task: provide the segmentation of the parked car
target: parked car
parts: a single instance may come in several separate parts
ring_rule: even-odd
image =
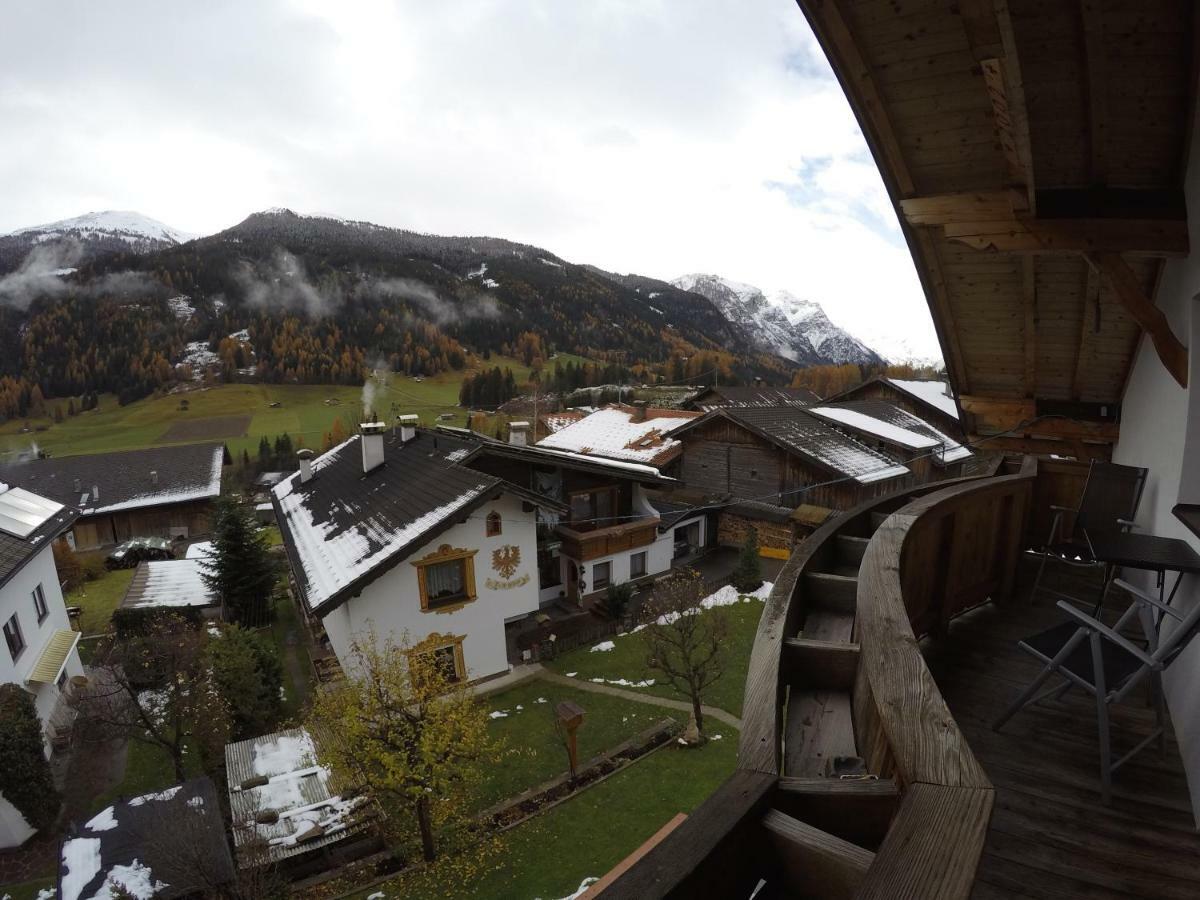
[[[106,557],[105,564],[109,570],[135,567],[142,560],[161,560],[174,559],[174,553],[169,541],[159,537],[141,537],[131,539],[120,544]]]

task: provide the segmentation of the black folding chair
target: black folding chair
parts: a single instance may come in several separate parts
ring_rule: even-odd
[[[1074,567],[1091,567],[1105,564],[1094,560],[1087,535],[1108,531],[1127,531],[1132,527],[1145,484],[1148,469],[1097,461],[1092,461],[1078,508],[1051,505],[1054,515],[1049,537],[1040,552],[1041,560],[1031,596],[1034,600],[1040,590],[1065,599],[1075,598],[1041,584],[1047,562],[1052,559]],[[1066,513],[1073,514],[1072,527],[1068,533],[1063,530],[1063,518]],[[1106,571],[1101,597],[1101,605],[1111,579],[1111,571]]]
[[[1112,773],[1155,740],[1165,749],[1165,715],[1161,675],[1177,659],[1200,628],[1200,603],[1185,615],[1156,598],[1119,579],[1114,583],[1130,593],[1134,600],[1112,628],[1063,600],[1056,605],[1068,615],[1068,621],[1020,642],[1018,646],[1046,664],[1040,674],[992,726],[998,732],[1011,717],[1025,707],[1051,697],[1060,698],[1077,686],[1095,696],[1099,732],[1102,797],[1104,804],[1111,802]],[[1112,763],[1109,724],[1109,705],[1119,702],[1149,678],[1156,716],[1156,729],[1120,759]],[[1137,616],[1145,638],[1132,641],[1120,632]],[[1038,694],[1046,681],[1056,674],[1066,681]],[[1157,626],[1155,611],[1170,628],[1164,635]]]

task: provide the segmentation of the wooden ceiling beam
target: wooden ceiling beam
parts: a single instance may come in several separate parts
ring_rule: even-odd
[[[947,238],[980,250],[1015,253],[1125,253],[1134,255],[1158,257],[1184,257],[1190,252],[1186,221],[1171,219],[1057,219],[1021,218],[1010,222],[995,220],[950,223],[942,227]]]
[[[1136,275],[1122,257],[1117,252],[1091,252],[1084,255],[1088,263],[1109,282],[1119,300],[1150,338],[1161,361],[1171,375],[1185,389],[1188,383],[1188,350],[1173,332],[1164,314],[1145,293]]]
[[[1054,188],[1037,190],[1036,203],[1039,213],[1035,221],[1107,220],[1186,222],[1186,204],[1182,189],[1165,189]],[[901,211],[909,223],[915,225],[942,225],[989,221],[1017,221],[1031,218],[1022,213],[1020,191],[997,189],[910,197],[900,202]]]
[[[1000,451],[1038,455],[1053,455],[1072,457],[1084,460],[1095,459],[1108,462],[1111,458],[1112,445],[1108,443],[1088,443],[1080,441],[1045,439],[1029,439],[1017,437],[1000,437],[972,434],[968,437],[972,447],[979,451]]]
[[[1119,426],[1116,422],[1080,419],[1064,415],[1039,413],[1038,402],[1033,399],[1011,399],[961,395],[958,400],[962,409],[973,417],[972,432],[988,434],[1009,433],[1013,436],[1037,436],[1101,442],[1114,442],[1119,436]]]

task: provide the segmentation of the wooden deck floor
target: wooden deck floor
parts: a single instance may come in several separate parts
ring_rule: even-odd
[[[1094,702],[1077,689],[1060,702],[1051,701],[1017,714],[998,735],[990,725],[1040,669],[1032,657],[1017,648],[1016,642],[1062,620],[1053,600],[1043,595],[1036,606],[1023,599],[999,608],[990,604],[954,620],[948,640],[922,643],[926,659],[955,718],[996,788],[995,808],[973,896],[979,900],[995,898],[1200,898],[1200,843],[1177,747],[1170,736],[1165,755],[1150,747],[1115,774],[1113,806],[1100,804],[1098,748]],[[1113,712],[1113,751],[1116,759],[1153,729],[1153,715],[1142,694]],[[1086,596],[1095,598],[1094,588],[1085,585]]]

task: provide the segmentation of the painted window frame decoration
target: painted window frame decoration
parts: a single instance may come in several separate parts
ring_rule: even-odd
[[[435,654],[439,651],[452,648],[455,672],[451,683],[461,683],[467,681],[467,671],[463,649],[463,645],[466,635],[443,634],[434,632],[408,650],[409,657],[420,654]]]
[[[502,516],[498,511],[493,510],[487,514],[485,533],[487,537],[492,537],[499,536],[503,533]]]
[[[441,613],[452,612],[463,607],[477,599],[474,565],[474,558],[478,550],[454,547],[448,544],[443,544],[435,551],[411,563],[417,570],[421,611]],[[463,594],[438,600],[430,598],[428,593],[429,571],[431,567],[461,561],[462,566]]]

